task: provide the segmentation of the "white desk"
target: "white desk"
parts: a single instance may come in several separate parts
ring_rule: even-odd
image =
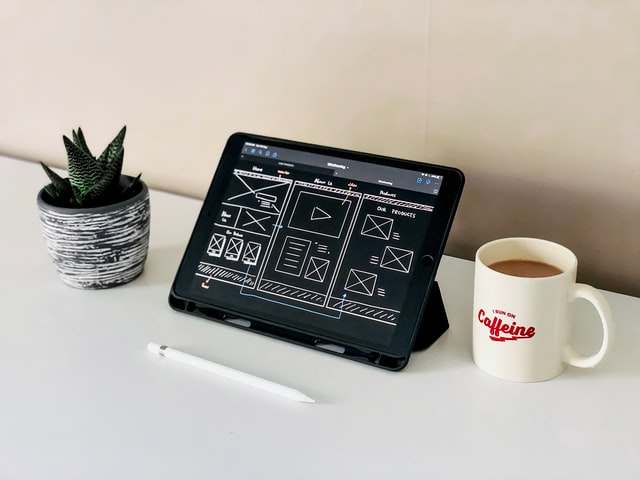
[[[37,216],[36,193],[46,180],[38,165],[0,157],[1,203],[4,208],[0,257],[0,339],[0,479],[297,479],[551,479],[640,478],[640,299],[606,292],[617,322],[616,344],[603,363],[591,371],[569,368],[560,378],[537,384],[514,384],[490,377],[475,367],[470,356],[473,263],[448,257],[440,264],[439,279],[452,328],[429,349],[413,355],[406,370],[393,373],[172,311],[167,304],[168,291],[200,206],[200,201],[152,191],[152,230],[150,251],[144,275],[130,284],[105,291],[81,291],[62,285],[47,255]],[[147,353],[145,346],[151,341],[166,344],[297,388],[317,399],[316,405],[292,402]],[[586,327],[575,341],[585,348],[598,342],[596,316],[585,305]]]

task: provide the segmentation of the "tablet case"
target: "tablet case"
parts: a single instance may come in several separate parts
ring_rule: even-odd
[[[250,331],[347,358],[356,361],[395,371],[404,368],[409,358],[398,358],[373,351],[368,351],[359,346],[354,346],[342,341],[340,345],[329,342],[319,342],[317,336],[294,331],[267,323],[229,315],[224,312],[203,304],[186,300],[178,297],[171,291],[169,298],[169,305],[175,310],[223,323],[242,329]],[[429,347],[450,327],[438,282],[434,281],[413,347],[413,351],[420,351]]]

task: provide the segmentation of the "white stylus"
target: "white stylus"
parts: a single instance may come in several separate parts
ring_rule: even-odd
[[[259,377],[189,354],[166,346],[153,343],[149,343],[146,348],[151,352],[210,372],[225,378],[247,385],[264,390],[289,399],[302,402],[315,403],[315,400],[311,398],[299,391]]]

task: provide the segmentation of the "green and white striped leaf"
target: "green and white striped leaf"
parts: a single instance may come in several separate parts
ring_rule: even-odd
[[[104,169],[108,165],[112,163],[118,156],[120,151],[123,147],[124,140],[126,133],[126,127],[125,125],[97,159],[98,165]]]
[[[81,129],[82,128],[78,128],[77,134],[75,130],[71,133],[73,133],[73,140],[76,145],[87,154],[92,157],[93,157],[93,155],[90,150],[87,144],[83,133]]]
[[[95,159],[90,155],[85,152],[72,142],[68,137],[64,136],[63,138],[68,158],[68,169],[70,181],[76,201],[79,206],[83,206],[86,194],[99,182],[103,175],[103,169],[99,167]]]
[[[101,200],[102,198],[112,194],[117,194],[117,188],[119,181],[123,162],[124,152],[124,148],[122,147],[114,160],[106,166],[106,168],[98,182],[93,185],[92,188],[87,191],[84,197],[85,203],[87,205],[91,205]]]

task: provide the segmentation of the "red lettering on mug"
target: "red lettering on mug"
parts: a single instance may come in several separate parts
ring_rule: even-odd
[[[507,341],[531,338],[535,335],[535,327],[519,325],[514,321],[511,324],[503,322],[499,317],[495,316],[492,318],[486,315],[486,313],[482,308],[478,312],[478,321],[488,328],[489,328],[489,338],[493,341],[503,342]],[[515,315],[509,314],[510,318],[515,318]]]

